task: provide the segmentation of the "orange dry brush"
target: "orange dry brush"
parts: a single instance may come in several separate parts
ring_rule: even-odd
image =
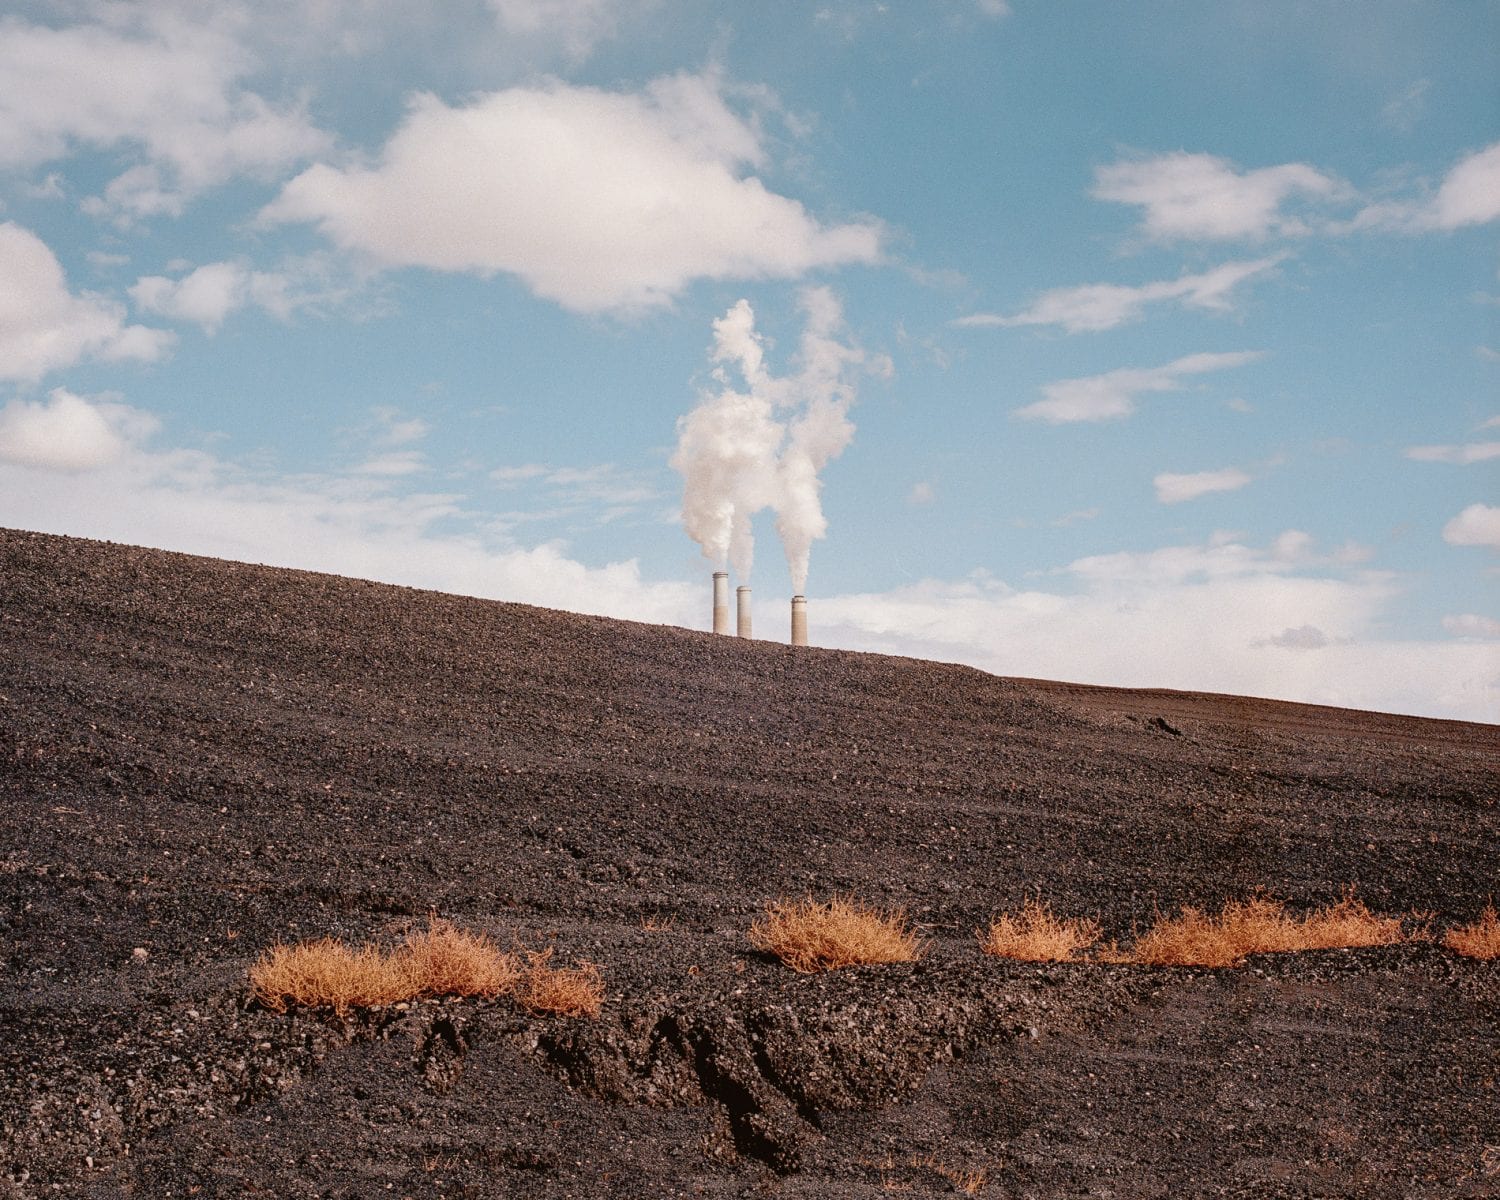
[[[748,937],[756,948],[773,954],[794,970],[805,973],[856,965],[913,961],[920,956],[924,945],[906,926],[904,910],[884,911],[866,906],[853,897],[836,897],[822,904],[809,897],[801,900],[778,900],[769,904],[764,915],[753,922]]]
[[[458,929],[433,916],[424,930],[412,930],[401,945],[388,953],[368,943],[356,949],[330,938],[288,946],[279,943],[261,955],[249,972],[254,997],[273,1011],[283,1012],[292,1005],[333,1007],[340,1015],[355,1007],[374,1007],[426,996],[455,995],[491,999],[516,992],[525,978],[525,1003],[535,1010],[571,1016],[597,1015],[603,990],[599,969],[591,963],[572,970],[546,967],[551,951],[531,956],[530,971],[524,971],[516,955],[498,950],[487,936]]]
[[[487,936],[461,930],[433,916],[426,930],[410,933],[395,955],[405,957],[412,977],[423,995],[446,995],[475,996],[491,999],[514,991],[521,977],[521,968],[516,956],[498,951]]]
[[[530,953],[522,1001],[529,1009],[564,1016],[598,1017],[604,995],[601,971],[595,964],[585,961],[575,968],[556,968],[549,966],[553,950],[549,947],[546,951]]]
[[[1090,918],[1067,919],[1055,917],[1048,906],[1037,899],[1027,899],[1019,915],[1001,915],[992,922],[987,933],[981,935],[981,947],[986,954],[1018,960],[1043,962],[1071,960],[1075,954],[1095,944],[1101,935],[1100,925]]]
[[[1138,939],[1125,960],[1154,965],[1230,966],[1239,964],[1246,955],[1265,952],[1314,950],[1391,944],[1404,940],[1400,919],[1375,915],[1348,891],[1339,902],[1299,918],[1289,915],[1280,901],[1261,896],[1226,904],[1218,916],[1212,917],[1186,906],[1178,917],[1159,921]]]
[[[331,938],[289,945],[278,943],[263,953],[249,972],[254,997],[271,1010],[284,1013],[290,1005],[333,1007],[341,1015],[353,1007],[373,1007],[397,1002],[416,994],[404,961],[368,944],[355,949]]]
[[[1500,958],[1500,918],[1492,904],[1487,906],[1479,918],[1470,924],[1449,929],[1444,938],[1444,945],[1459,954],[1478,959],[1491,959]]]

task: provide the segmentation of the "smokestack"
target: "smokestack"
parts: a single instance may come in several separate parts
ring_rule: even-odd
[[[741,638],[749,639],[753,637],[752,630],[751,607],[751,588],[747,586],[739,586],[737,590],[737,635]]]
[[[730,632],[730,624],[728,594],[728,573],[721,571],[713,573],[713,633],[727,636]]]
[[[791,601],[791,644],[795,646],[806,646],[808,642],[806,603],[805,597],[801,595],[794,595]]]

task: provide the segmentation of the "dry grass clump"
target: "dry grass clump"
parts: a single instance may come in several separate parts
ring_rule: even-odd
[[[1068,919],[1056,917],[1049,906],[1034,898],[1028,898],[1018,915],[1001,915],[992,922],[987,933],[981,935],[981,947],[986,954],[1018,960],[1046,962],[1071,960],[1076,953],[1087,949],[1098,941],[1102,931],[1098,922],[1087,918]]]
[[[1466,925],[1450,928],[1444,936],[1443,944],[1457,953],[1477,959],[1494,959],[1500,956],[1500,917],[1491,903],[1476,921]]]
[[[1348,891],[1338,903],[1297,918],[1288,914],[1282,902],[1263,896],[1226,904],[1216,917],[1186,906],[1178,917],[1160,920],[1136,941],[1126,960],[1153,965],[1235,966],[1252,953],[1313,950],[1390,944],[1404,940],[1400,919],[1375,915]]]
[[[602,974],[598,966],[586,961],[574,968],[555,968],[549,965],[553,950],[549,947],[546,951],[530,953],[521,1000],[530,1010],[572,1017],[585,1016],[598,1017],[604,996]]]
[[[904,910],[885,911],[866,906],[853,897],[835,897],[822,904],[808,897],[801,900],[780,899],[769,904],[764,915],[753,922],[748,937],[756,948],[773,954],[793,970],[804,973],[856,965],[914,961],[924,950],[921,941],[907,928]]]
[[[372,1007],[398,1002],[414,994],[406,962],[367,944],[356,949],[329,937],[293,945],[278,943],[269,948],[250,969],[250,983],[256,999],[275,1012],[285,1012],[292,1004],[311,1007],[328,1006],[341,1015],[353,1007]]]
[[[499,951],[487,935],[467,932],[433,916],[426,930],[411,932],[393,957],[403,958],[418,994],[434,996],[443,995],[475,996],[490,999],[515,991],[523,972],[515,955]]]
[[[550,967],[551,950],[530,954],[525,970],[516,955],[498,950],[487,935],[464,931],[434,916],[425,929],[409,932],[402,944],[388,952],[369,944],[354,948],[330,937],[288,946],[278,943],[262,954],[249,971],[254,998],[275,1012],[285,1012],[290,1006],[331,1007],[342,1016],[352,1008],[381,1006],[422,997],[453,995],[491,999],[519,992],[522,1003],[533,1010],[567,1016],[597,1016],[604,996],[600,968],[590,963],[567,969]]]

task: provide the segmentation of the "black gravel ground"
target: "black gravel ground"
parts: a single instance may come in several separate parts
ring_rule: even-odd
[[[1432,929],[1472,919],[1500,889],[1500,728],[1208,695],[1102,689],[992,677],[968,668],[735,639],[78,540],[0,530],[0,1196],[165,1197],[1128,1197],[1484,1197],[1500,1195],[1500,965],[1459,958],[1435,943],[1254,958],[1236,970],[1005,963],[979,955],[975,934],[990,916],[1039,892],[1061,912],[1095,915],[1122,942],[1157,912],[1269,890],[1298,908],[1335,901],[1346,884],[1378,912],[1430,914]],[[602,964],[609,993],[599,1021],[529,1015],[509,1002],[432,1001],[351,1015],[264,1012],[246,994],[246,968],[270,942],[325,935],[393,941],[431,911],[498,938]],[[931,944],[922,962],[800,977],[752,951],[745,930],[771,897],[844,891],[907,909]]]

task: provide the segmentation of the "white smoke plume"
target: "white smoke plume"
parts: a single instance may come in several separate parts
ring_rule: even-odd
[[[714,565],[731,565],[741,580],[748,583],[753,561],[753,515],[767,508],[775,510],[795,593],[805,592],[811,543],[826,534],[827,523],[822,510],[820,473],[851,441],[855,429],[847,414],[857,395],[850,377],[867,359],[859,347],[840,341],[842,314],[838,300],[825,287],[805,290],[800,302],[807,319],[793,375],[773,376],[765,365],[765,344],[755,328],[752,307],[743,299],[714,324],[714,377],[723,390],[707,396],[678,423],[679,443],[670,464],[684,476],[683,518],[685,527]],[[731,386],[728,365],[736,366],[744,390]]]

